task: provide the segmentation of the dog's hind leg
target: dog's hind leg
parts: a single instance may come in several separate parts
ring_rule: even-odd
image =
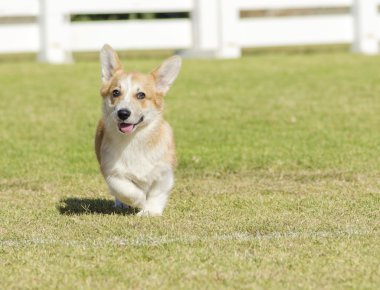
[[[173,172],[169,169],[163,176],[160,180],[155,181],[147,195],[146,203],[144,207],[138,214],[140,216],[161,216],[166,205],[169,194],[174,184],[174,179]]]

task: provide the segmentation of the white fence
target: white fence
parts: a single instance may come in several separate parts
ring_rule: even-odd
[[[239,57],[241,48],[299,45],[330,44],[341,43],[352,44],[354,51],[370,54],[378,53],[378,43],[380,39],[380,16],[378,12],[379,0],[63,0],[1,0],[0,5],[0,19],[6,17],[36,17],[36,22],[29,23],[0,22],[0,53],[39,52],[39,60],[55,63],[69,62],[72,51],[90,51],[99,50],[104,43],[109,43],[117,49],[123,50],[140,49],[182,49],[184,55],[212,57]],[[192,18],[115,21],[71,22],[69,16],[75,14],[135,13],[136,12],[190,12]],[[346,14],[308,15],[241,18],[240,11],[254,11],[287,9],[338,8],[347,7],[351,12]]]

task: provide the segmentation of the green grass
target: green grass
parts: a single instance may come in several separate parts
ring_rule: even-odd
[[[261,54],[230,61],[185,61],[181,75],[167,97],[165,115],[175,130],[179,161],[176,184],[163,218],[140,218],[112,208],[113,202],[100,175],[93,150],[93,135],[100,113],[99,64],[88,61],[66,66],[43,65],[30,62],[1,62],[0,67],[0,178],[0,289],[159,289],[379,289],[380,285],[380,126],[380,57],[363,57],[343,53],[321,54],[314,53],[307,55]],[[148,71],[158,65],[161,59],[123,59],[126,69]]]

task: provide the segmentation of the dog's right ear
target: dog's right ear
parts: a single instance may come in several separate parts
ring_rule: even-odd
[[[105,44],[101,50],[100,55],[101,70],[102,74],[102,79],[103,83],[107,82],[111,79],[115,72],[121,69],[121,64],[119,58],[117,54],[110,45],[106,44]]]

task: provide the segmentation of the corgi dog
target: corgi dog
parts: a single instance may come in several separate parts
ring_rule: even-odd
[[[108,186],[111,195],[115,196],[115,207],[129,206],[140,209],[137,215],[150,216],[161,216],[166,205],[170,191],[174,184],[174,177],[173,173],[176,163],[175,144],[171,127],[163,118],[164,97],[176,78],[181,68],[181,59],[178,55],[170,57],[148,75],[137,72],[124,72],[117,53],[106,43],[100,53],[102,84],[100,92],[103,100],[102,105],[103,115],[97,126],[95,141],[95,149],[101,172]]]

